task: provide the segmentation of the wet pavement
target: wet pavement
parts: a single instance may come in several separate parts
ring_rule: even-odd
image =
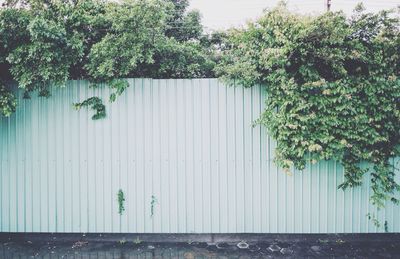
[[[359,239],[355,238],[341,238],[341,236],[330,236],[325,239],[321,236],[313,239],[293,239],[287,238],[270,240],[269,238],[259,240],[232,242],[232,240],[225,242],[171,242],[155,243],[141,240],[137,237],[133,239],[125,239],[122,235],[120,240],[90,240],[84,237],[77,240],[67,240],[52,238],[39,240],[37,239],[27,240],[27,238],[18,239],[12,238],[0,238],[0,258],[189,258],[289,258],[400,258],[400,243],[398,238],[380,238],[379,236]]]

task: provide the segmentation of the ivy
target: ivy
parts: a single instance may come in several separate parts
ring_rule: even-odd
[[[110,88],[114,90],[114,92],[110,94],[109,100],[111,101],[109,102],[114,102],[118,96],[119,96],[124,92],[127,87],[129,87],[129,83],[125,80],[117,79],[118,80],[113,80],[108,84],[110,84]]]
[[[124,204],[125,200],[125,196],[123,191],[121,190],[123,189],[119,189],[117,196],[118,206],[118,212],[121,216],[122,214],[125,210]]]
[[[98,97],[91,97],[87,99],[80,103],[75,103],[74,105],[75,109],[79,110],[83,107],[88,107],[91,109],[95,111],[95,114],[92,116],[92,120],[96,120],[101,119],[106,117],[106,110],[105,105],[104,105],[102,100]]]
[[[303,170],[308,162],[315,163],[321,160],[333,159],[341,162],[345,172],[345,181],[337,187],[344,189],[361,185],[364,174],[371,172],[371,202],[379,208],[383,207],[387,199],[398,204],[399,185],[395,180],[395,168],[389,161],[400,154],[400,21],[398,13],[391,11],[384,11],[374,14],[363,12],[362,6],[357,7],[352,17],[348,18],[341,12],[334,13],[330,12],[319,16],[303,16],[290,13],[284,4],[265,12],[261,18],[244,29],[230,31],[228,45],[221,62],[216,71],[225,81],[249,87],[258,84],[263,85],[267,91],[266,108],[256,123],[264,125],[277,142],[276,163],[287,171],[292,167]]]
[[[0,114],[7,117],[11,115],[16,110],[17,102],[15,95],[4,86],[0,84]]]

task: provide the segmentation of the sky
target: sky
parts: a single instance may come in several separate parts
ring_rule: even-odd
[[[261,15],[263,9],[275,7],[280,0],[189,0],[190,4],[189,9],[198,9],[202,15],[202,22],[206,29],[210,31],[214,30],[231,28],[229,27],[244,25],[249,20],[253,20]],[[331,0],[331,10],[334,11],[342,10],[349,14],[359,2],[363,2],[367,10],[374,12],[384,9],[394,8],[400,5],[400,0]],[[326,9],[326,0],[286,0],[290,10],[302,13],[323,13]],[[0,4],[5,1],[4,0],[0,0]]]
[[[190,9],[196,9],[201,12],[203,20],[203,25],[210,30],[225,29],[234,26],[239,26],[245,24],[247,20],[251,20],[261,15],[263,8],[270,8],[275,6],[280,0],[190,0]],[[363,2],[367,10],[373,12],[385,9],[393,8],[400,4],[400,0],[331,0],[331,10],[333,11],[342,10],[349,14],[359,2]],[[290,10],[302,13],[323,13],[326,9],[326,0],[288,0],[287,2]]]

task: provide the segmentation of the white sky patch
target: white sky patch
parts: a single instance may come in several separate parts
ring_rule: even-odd
[[[226,29],[231,27],[244,25],[246,21],[253,20],[260,16],[265,8],[274,8],[280,0],[190,0],[190,5],[189,9],[198,9],[202,15],[202,22],[208,31],[209,30]],[[343,10],[349,15],[357,4],[358,3],[363,2],[367,10],[371,12],[376,12],[383,9],[390,9],[400,6],[400,0],[331,0],[332,5],[331,10],[334,11]],[[326,0],[286,0],[290,10],[301,13],[319,14],[326,10]],[[1,5],[5,0],[0,0]]]
[[[262,14],[263,9],[275,7],[279,0],[190,0],[190,9],[196,9],[201,12],[203,24],[208,30],[225,29],[234,26],[244,25],[249,20],[254,20]],[[384,9],[396,8],[400,4],[400,0],[331,0],[332,5],[331,10],[334,11],[342,10],[349,14],[352,12],[357,3],[363,2],[367,10],[368,11],[375,12]],[[287,0],[289,9],[301,13],[323,13],[326,9],[326,0]]]

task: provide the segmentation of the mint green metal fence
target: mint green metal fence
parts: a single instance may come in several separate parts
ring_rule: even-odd
[[[389,232],[400,232],[400,209],[390,203],[378,213],[368,200],[370,192],[367,177],[363,187],[344,192],[335,188],[343,179],[343,169],[336,161],[323,162],[310,166],[303,172],[293,171],[287,175],[273,163],[275,143],[260,126],[252,127],[252,123],[263,109],[264,91],[259,87],[248,89],[224,86],[215,79],[180,80],[129,79],[130,87],[115,103],[108,104],[109,90],[105,87],[90,89],[86,81],[69,81],[65,88],[54,90],[49,99],[33,96],[31,100],[20,99],[17,112],[11,118],[1,118],[0,126],[0,232],[124,232],[215,233],[327,233],[350,232],[382,232],[386,220]],[[107,104],[107,119],[95,121],[90,119],[92,112],[85,109],[76,112],[72,104],[94,95],[104,97]],[[120,188],[125,194],[125,213],[118,215],[117,193]],[[366,216],[367,212],[375,216],[383,225],[378,229]]]

